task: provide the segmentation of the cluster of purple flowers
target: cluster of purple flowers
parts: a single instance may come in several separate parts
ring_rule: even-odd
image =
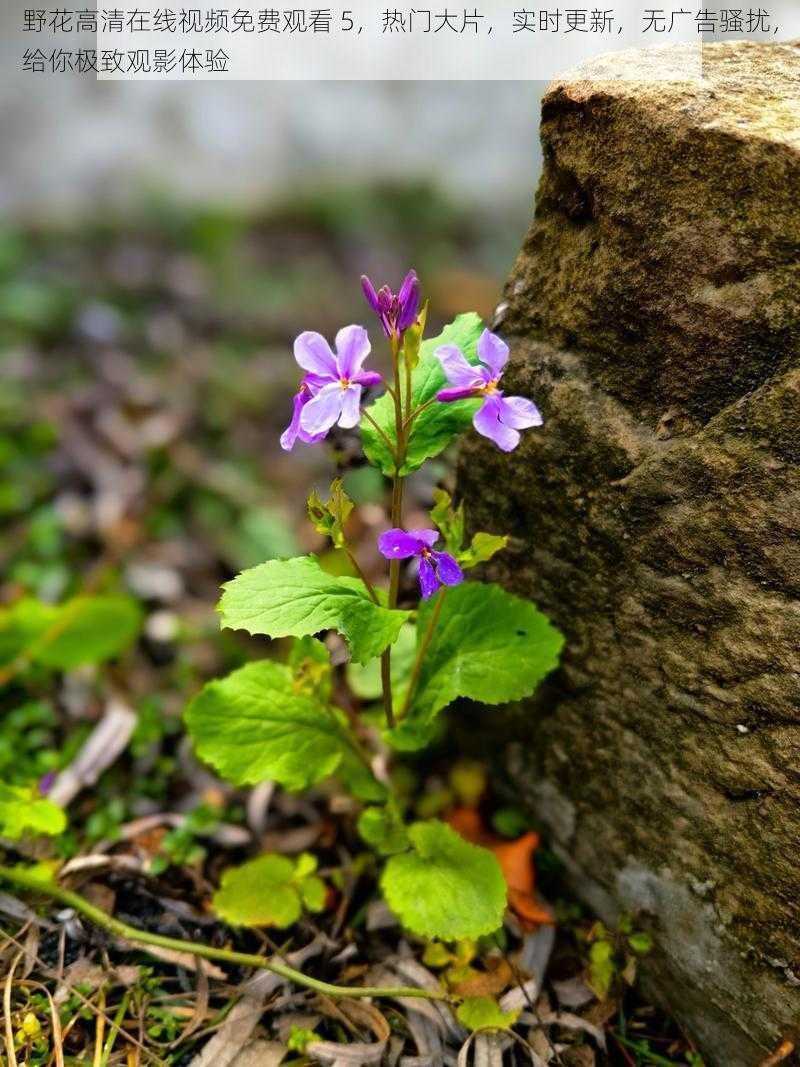
[[[293,402],[292,420],[280,438],[282,448],[290,451],[298,440],[309,445],[324,439],[334,425],[351,429],[360,422],[362,390],[382,383],[381,374],[361,369],[372,349],[366,329],[353,324],[338,331],[333,352],[325,338],[311,330],[301,334],[294,343],[294,359],[305,373]],[[442,345],[434,352],[451,387],[438,391],[436,399],[443,404],[476,397],[483,401],[473,417],[474,429],[507,453],[519,445],[521,430],[543,424],[541,414],[533,401],[522,397],[506,397],[499,385],[509,356],[508,345],[487,329],[482,334],[477,344],[478,365],[471,365],[457,345]],[[391,529],[379,538],[379,549],[387,559],[419,559],[419,584],[423,598],[428,599],[442,585],[458,585],[464,576],[453,555],[432,549],[439,537],[438,531]],[[397,294],[386,284],[377,291],[368,277],[362,276],[362,288],[366,299],[397,351],[405,332],[416,322],[420,304],[420,285],[415,271],[409,272]]]
[[[372,348],[364,327],[352,325],[340,330],[336,338],[334,354],[324,337],[308,330],[297,338],[294,345],[295,360],[306,373],[294,398],[291,422],[281,437],[282,448],[290,451],[297,440],[310,445],[323,440],[333,425],[351,429],[359,423],[362,389],[377,385],[383,380],[379,373],[361,370]],[[483,402],[473,418],[473,424],[478,433],[490,439],[503,451],[512,451],[520,442],[520,430],[542,424],[541,413],[532,401],[522,397],[505,397],[499,385],[509,354],[508,346],[487,328],[480,337],[477,348],[479,365],[471,365],[456,345],[444,345],[434,351],[452,388],[440,390],[437,400],[446,403],[471,398],[481,398]],[[420,302],[420,288],[416,273],[411,270],[396,295],[387,284],[377,291],[368,277],[362,276],[362,287],[367,301],[378,317],[385,334],[399,342],[405,332],[416,320]]]

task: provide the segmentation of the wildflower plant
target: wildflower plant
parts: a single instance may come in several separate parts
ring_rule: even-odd
[[[526,698],[556,665],[563,639],[535,606],[495,585],[468,580],[469,572],[506,546],[506,537],[479,532],[466,545],[464,513],[440,490],[425,529],[407,529],[404,520],[404,480],[471,426],[506,452],[519,445],[521,430],[542,425],[540,413],[531,399],[505,396],[500,386],[509,348],[472,313],[460,315],[438,338],[424,340],[427,306],[421,306],[419,279],[412,270],[397,294],[362,278],[363,292],[389,344],[389,375],[367,366],[372,347],[366,328],[354,324],[339,331],[333,347],[317,332],[301,333],[293,351],[303,375],[281,443],[284,449],[320,444],[334,426],[360,430],[364,455],[392,485],[389,526],[376,545],[387,562],[386,581],[372,583],[361,567],[346,528],[353,505],[337,479],[324,500],[315,490],[307,499],[312,525],[350,560],[352,574],[330,573],[315,555],[269,561],[244,571],[225,585],[219,605],[222,626],[272,638],[295,638],[287,663],[261,659],[209,683],[190,703],[185,718],[198,755],[237,787],[271,780],[290,790],[302,790],[335,776],[361,804],[357,830],[381,862],[380,885],[386,901],[407,929],[421,936],[453,940],[490,934],[502,924],[507,886],[493,853],[468,842],[442,820],[411,821],[393,786],[385,754],[419,751],[434,739],[440,713],[460,697],[490,705]],[[226,877],[215,901],[218,912],[234,923],[260,925],[276,911],[280,926],[303,910],[321,906],[319,877],[287,861],[263,858]],[[342,636],[349,649],[348,679],[354,693],[372,692],[368,679],[379,679],[382,727],[340,707],[341,679],[335,679],[323,635],[332,630]],[[402,567],[415,568],[421,597],[418,604],[400,597]],[[383,393],[371,402],[364,394],[383,385]]]

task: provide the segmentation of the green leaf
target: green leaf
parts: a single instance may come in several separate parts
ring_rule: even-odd
[[[508,545],[508,537],[496,535],[485,532],[477,532],[472,539],[471,546],[459,554],[458,559],[462,569],[468,570],[492,559],[494,555],[503,550]]]
[[[396,639],[392,646],[392,687],[395,706],[401,708],[416,654],[416,631],[412,624],[404,624],[399,631]],[[365,665],[350,663],[347,668],[348,683],[356,696],[365,701],[377,700],[382,696],[381,665],[379,659],[374,659]]]
[[[563,638],[534,604],[508,593],[499,586],[473,582],[468,582],[448,590],[423,663],[410,715],[406,721],[404,735],[413,736],[412,725],[427,726],[440,710],[460,696],[491,705],[520,699],[533,693],[540,681],[558,665]],[[437,598],[432,598],[420,606],[418,618],[418,641],[423,640]]]
[[[323,502],[316,490],[312,491],[307,500],[308,518],[318,533],[330,539],[336,548],[343,548],[345,544],[344,527],[355,505],[345,491],[341,479],[336,479],[331,483],[328,503]]]
[[[471,399],[444,404],[435,401],[436,394],[448,384],[440,363],[434,354],[435,349],[444,344],[456,344],[470,363],[477,363],[476,345],[483,328],[480,317],[475,312],[459,315],[438,337],[427,340],[421,345],[419,363],[412,372],[412,411],[429,401],[434,402],[414,420],[411,428],[406,461],[399,472],[405,475],[417,469],[428,459],[440,453],[457,435],[470,426],[472,418],[481,400]],[[362,418],[361,427],[363,447],[367,458],[387,476],[394,474],[395,463],[387,443],[368,420]],[[396,443],[395,410],[391,397],[385,393],[368,410],[373,419],[392,442]]]
[[[631,935],[628,939],[628,943],[633,952],[640,956],[644,956],[650,953],[653,948],[653,940],[651,935],[647,932],[638,932]]]
[[[135,640],[141,625],[141,611],[134,599],[124,596],[75,597],[59,606],[48,605],[27,597],[0,614],[0,663],[7,664],[20,657],[54,670],[69,670],[86,663],[99,663],[118,655]]]
[[[611,989],[617,972],[617,968],[614,958],[614,949],[612,943],[607,940],[598,940],[591,945],[589,953],[589,984],[601,1001],[606,999]]]
[[[353,659],[362,664],[377,656],[396,638],[400,628],[410,612],[393,610],[374,604],[361,581],[356,578],[331,576],[322,570],[315,556],[306,556],[283,561],[271,561],[245,571],[226,585],[218,607],[222,617],[221,626],[275,638],[289,636],[301,637],[332,628],[341,633],[349,643]]]
[[[381,886],[388,905],[410,931],[424,937],[453,940],[490,934],[501,925],[506,904],[506,884],[498,862],[491,852],[463,840],[452,828],[436,820],[413,824],[408,830],[413,850],[390,858],[381,877]]]
[[[69,670],[86,663],[99,663],[117,656],[134,642],[141,626],[142,613],[138,605],[132,598],[124,596],[99,596],[95,597],[76,597],[58,608],[52,626],[28,651],[31,658],[45,666],[61,670]]]
[[[288,1051],[295,1051],[304,1055],[309,1045],[322,1040],[319,1035],[312,1030],[306,1028],[302,1028],[292,1024],[286,1046]]]
[[[311,873],[316,869],[316,859],[308,854],[303,854],[295,861],[280,854],[266,854],[235,868],[229,868],[223,874],[219,890],[213,896],[213,906],[218,915],[232,926],[268,926],[283,928],[290,926],[300,918],[304,905],[311,910],[321,910],[324,905],[326,890],[323,882]]]
[[[291,790],[304,789],[333,774],[344,764],[357,759],[345,727],[335,712],[307,693],[297,692],[289,667],[270,661],[260,661],[240,668],[223,679],[210,682],[190,703],[185,714],[187,726],[199,756],[233,784],[243,786],[271,779]]]
[[[325,702],[329,700],[332,687],[332,667],[328,651],[324,643],[306,635],[306,637],[295,639],[287,662],[293,674],[296,691],[306,692]]]
[[[464,1000],[461,1005],[457,1008],[456,1015],[459,1022],[471,1031],[510,1029],[516,1022],[522,1009],[503,1012],[495,1001],[489,997],[472,997]]]
[[[0,836],[18,840],[25,832],[54,835],[62,833],[66,828],[66,816],[62,809],[49,800],[40,796],[36,786],[13,786],[0,783]]]
[[[358,832],[365,842],[381,855],[387,856],[406,851],[411,846],[407,831],[395,806],[390,803],[383,807],[371,807],[364,810],[358,818]]]

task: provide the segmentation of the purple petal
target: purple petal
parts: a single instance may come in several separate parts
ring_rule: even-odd
[[[477,345],[477,352],[479,360],[490,369],[495,380],[499,379],[509,357],[509,349],[506,343],[498,336],[492,333],[487,329],[482,334]]]
[[[350,380],[359,373],[364,362],[371,350],[371,344],[366,329],[357,325],[350,325],[339,330],[336,337],[336,355],[337,377],[344,378]]]
[[[322,388],[330,383],[330,377],[311,373],[307,373],[303,378],[301,385],[301,390],[303,386],[307,387],[308,395],[313,396],[317,394]]]
[[[449,586],[453,586],[461,583],[464,579],[464,574],[453,556],[445,552],[432,552],[431,554],[435,562],[437,575],[442,583]]]
[[[500,420],[503,399],[498,393],[487,396],[480,408],[473,418],[473,424],[478,433],[493,441],[500,449],[506,452],[510,452],[519,444],[520,434],[515,429],[503,424]]]
[[[300,428],[300,419],[306,393],[302,389],[293,397],[293,410],[290,423],[279,439],[282,450],[291,451],[297,439]]]
[[[423,529],[419,530],[409,530],[407,533],[427,548],[431,548],[440,538],[440,534],[438,530],[430,529]]]
[[[366,275],[362,275],[361,280],[362,290],[367,301],[376,314],[380,314],[381,310],[377,293],[371,281]]]
[[[381,374],[377,372],[362,371],[352,377],[352,381],[366,388],[377,386],[382,383],[383,379]]]
[[[327,433],[341,415],[345,394],[338,381],[327,385],[314,397],[303,406],[300,418],[300,425],[302,430],[309,434]]]
[[[320,376],[328,381],[338,378],[336,359],[333,354],[327,341],[318,333],[311,331],[306,331],[297,337],[294,343],[294,358],[301,368]]]
[[[341,409],[341,415],[338,423],[341,428],[351,428],[359,424],[360,418],[360,406],[362,387],[359,385],[352,385],[343,391],[343,399]]]
[[[397,327],[401,333],[406,330],[416,321],[420,300],[420,288],[416,273],[412,269],[405,278],[398,297],[399,311]]]
[[[502,397],[500,419],[506,425],[518,430],[542,425],[543,421],[540,411],[531,400],[521,397]]]
[[[483,384],[484,380],[479,368],[472,367],[468,362],[459,348],[454,345],[444,345],[436,349],[434,354],[440,361],[446,377],[451,384],[463,388]]]
[[[419,571],[419,581],[421,592],[423,599],[429,599],[437,590],[441,584],[432,565],[428,560],[424,558],[420,560]]]
[[[393,528],[381,535],[378,540],[378,547],[381,554],[387,559],[405,559],[419,554],[421,550],[419,539],[411,534],[401,529]]]
[[[479,387],[470,387],[456,387],[439,391],[436,395],[437,400],[444,402],[451,402],[469,398],[478,395]]]

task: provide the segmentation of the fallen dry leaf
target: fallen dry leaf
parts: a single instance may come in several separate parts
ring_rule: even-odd
[[[455,808],[448,817],[448,823],[466,840],[489,849],[497,858],[507,882],[509,905],[525,929],[532,929],[539,925],[555,923],[553,913],[536,899],[533,855],[539,845],[539,835],[531,831],[514,841],[508,841],[487,831],[477,810],[472,808]]]

